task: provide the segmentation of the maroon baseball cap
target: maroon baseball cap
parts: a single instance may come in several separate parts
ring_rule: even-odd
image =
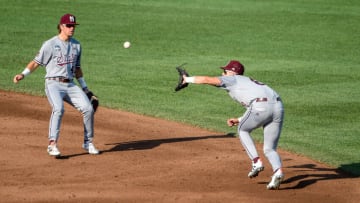
[[[219,67],[222,69],[232,71],[238,74],[239,75],[243,75],[244,71],[244,67],[240,62],[235,60],[231,60],[226,66],[222,67]]]
[[[60,20],[60,23],[58,24],[67,24],[80,25],[76,23],[76,17],[74,15],[70,14],[66,14],[62,16]]]

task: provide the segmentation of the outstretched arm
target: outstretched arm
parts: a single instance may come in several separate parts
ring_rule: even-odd
[[[221,84],[221,80],[217,77],[201,76],[195,76],[189,77],[183,76],[184,78],[184,83],[188,83],[201,84],[206,84],[216,86],[220,86]]]

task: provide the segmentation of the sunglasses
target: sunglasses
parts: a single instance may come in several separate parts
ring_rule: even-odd
[[[77,25],[73,24],[63,24],[68,28],[75,27]]]

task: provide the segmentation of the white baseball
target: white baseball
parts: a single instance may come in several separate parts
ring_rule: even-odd
[[[126,41],[125,43],[124,41],[123,47],[125,48],[129,48],[131,45],[132,44],[128,41]]]

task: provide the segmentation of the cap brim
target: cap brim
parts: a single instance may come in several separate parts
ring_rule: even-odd
[[[81,24],[75,23],[60,23],[60,24],[73,25],[79,25]]]
[[[222,67],[219,68],[221,69],[226,70],[230,70],[232,69],[226,66]]]

